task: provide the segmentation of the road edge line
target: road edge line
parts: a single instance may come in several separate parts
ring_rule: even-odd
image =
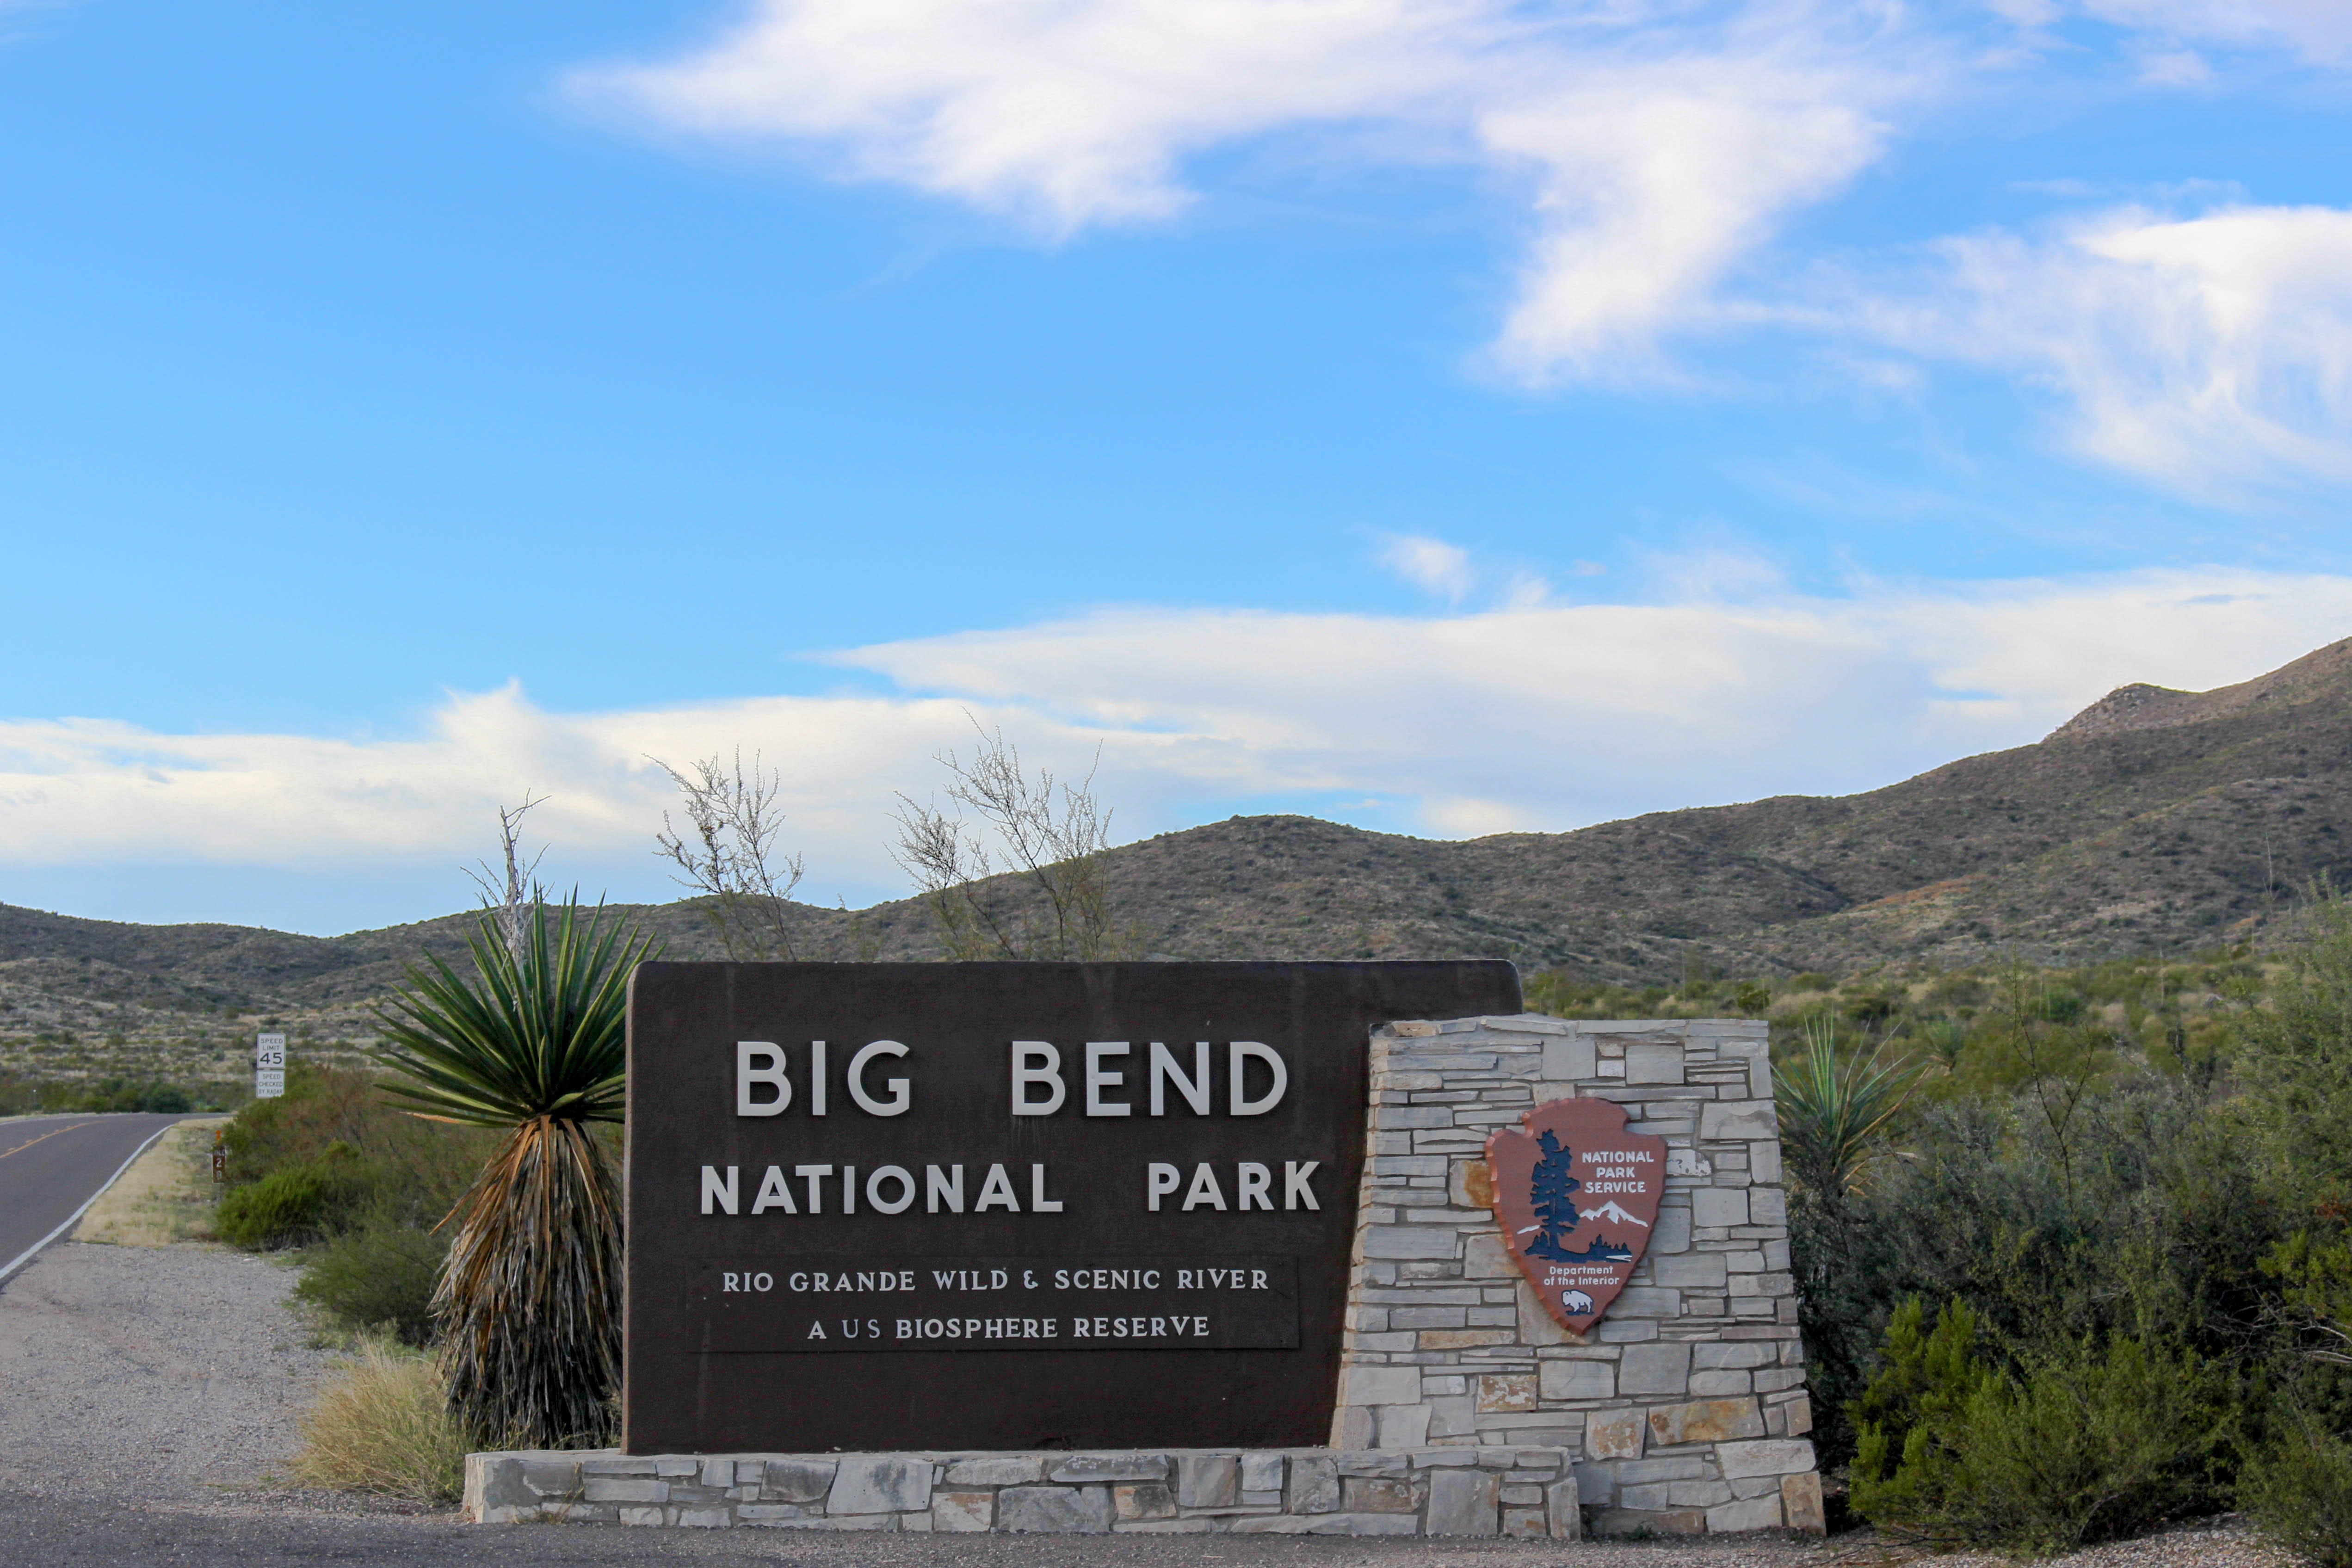
[[[5,1284],[12,1275],[30,1261],[42,1250],[78,1223],[88,1211],[154,1142],[180,1123],[173,1121],[160,1129],[138,1147],[90,1197],[60,1225],[14,1259],[0,1267],[0,1284]]]

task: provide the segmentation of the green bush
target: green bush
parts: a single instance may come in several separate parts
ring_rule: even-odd
[[[2352,1447],[2306,1417],[2293,1422],[2280,1438],[2252,1458],[2242,1477],[2239,1500],[2268,1540],[2315,1568],[2352,1568]]]
[[[1888,1534],[1948,1547],[1986,1547],[2045,1555],[2134,1534],[2168,1520],[2215,1509],[2226,1495],[2221,1479],[2229,1428],[2226,1399],[2214,1376],[2195,1362],[2119,1337],[2100,1352],[2085,1343],[2037,1356],[2015,1373],[1992,1365],[1977,1342],[1975,1317],[1956,1300],[1928,1332],[1916,1298],[1899,1310],[1890,1329],[1883,1370],[1857,1405],[1859,1439],[1851,1475],[1853,1510]]]
[[[444,1234],[418,1229],[380,1214],[370,1217],[330,1241],[309,1263],[294,1294],[331,1312],[352,1329],[384,1329],[410,1346],[425,1346],[434,1336],[430,1302],[447,1247]]]
[[[346,1228],[375,1185],[374,1175],[349,1145],[333,1144],[313,1161],[280,1168],[258,1181],[232,1190],[218,1203],[214,1218],[215,1234],[232,1245],[252,1248],[273,1248],[307,1244]]]

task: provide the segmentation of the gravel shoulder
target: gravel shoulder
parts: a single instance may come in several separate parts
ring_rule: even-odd
[[[122,1247],[65,1241],[51,1246],[0,1290],[0,1486],[20,1496],[103,1496],[182,1502],[215,1500],[222,1488],[268,1486],[285,1468],[295,1448],[294,1425],[331,1355],[306,1346],[306,1332],[285,1303],[295,1274],[268,1260],[208,1246]]]

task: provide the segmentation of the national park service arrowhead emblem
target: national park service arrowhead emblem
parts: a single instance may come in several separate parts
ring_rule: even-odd
[[[1564,1326],[1580,1334],[1589,1331],[1621,1292],[1650,1242],[1663,1197],[1667,1146],[1661,1137],[1627,1133],[1625,1109],[1605,1099],[1572,1099],[1539,1103],[1522,1118],[1522,1128],[1497,1128],[1487,1142],[1494,1210],[1509,1250],[1548,1310]]]

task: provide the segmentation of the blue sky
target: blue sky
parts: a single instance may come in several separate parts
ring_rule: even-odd
[[[331,931],[455,908],[500,802],[537,789],[551,869],[627,898],[663,892],[649,848],[667,786],[646,760],[755,746],[782,769],[813,897],[859,903],[903,889],[883,850],[893,789],[928,790],[970,712],[1062,768],[1099,753],[1124,837],[1276,808],[1434,835],[1568,826],[1650,808],[1879,784],[1966,752],[2025,742],[2121,680],[2204,687],[2246,678],[2352,629],[2343,513],[2352,459],[2352,19],[2335,0],[2019,0],[1941,5],[1618,0],[1526,6],[1463,0],[799,0],[751,5],[194,6],[89,0],[0,7],[0,501],[12,565],[0,716],[0,900],[124,920],[221,919]]]

